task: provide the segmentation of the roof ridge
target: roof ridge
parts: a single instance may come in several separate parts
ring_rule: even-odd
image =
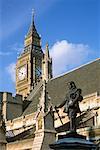
[[[78,67],[76,67],[66,72],[56,76],[49,81],[51,81],[57,78],[59,78],[74,71],[86,66],[100,60],[100,58],[96,58],[95,60],[92,60],[86,63],[81,65]]]
[[[41,87],[43,83],[42,80],[41,80],[30,93],[26,100],[28,100],[32,98],[33,96],[34,98],[34,96],[38,91]]]

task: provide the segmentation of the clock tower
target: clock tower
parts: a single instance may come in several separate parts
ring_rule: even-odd
[[[23,97],[27,96],[27,95],[34,86],[34,84],[40,80],[41,76],[42,60],[43,56],[43,52],[41,48],[41,38],[37,32],[37,31],[34,24],[34,13],[32,16],[32,20],[31,25],[27,34],[25,38],[24,45],[24,49],[22,53],[20,55],[17,60],[16,67],[16,93],[23,95]]]

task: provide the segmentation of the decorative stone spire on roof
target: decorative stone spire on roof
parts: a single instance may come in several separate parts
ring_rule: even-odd
[[[52,78],[52,59],[49,54],[49,44],[47,43],[46,45],[44,57],[42,65],[42,78],[44,81],[45,79],[47,83],[48,81],[48,80]]]
[[[50,58],[49,51],[49,44],[47,42],[46,45],[45,56],[46,58]]]

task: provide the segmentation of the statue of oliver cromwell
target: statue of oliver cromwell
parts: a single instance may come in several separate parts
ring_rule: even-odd
[[[68,88],[68,92],[66,94],[65,100],[57,107],[55,108],[60,108],[64,106],[64,112],[67,113],[70,121],[70,131],[72,131],[76,132],[76,121],[75,123],[76,119],[77,113],[80,113],[81,112],[79,106],[79,101],[80,103],[83,99],[82,95],[81,94],[82,90],[81,92],[81,89],[78,89],[73,81],[72,81],[68,83],[67,84]]]

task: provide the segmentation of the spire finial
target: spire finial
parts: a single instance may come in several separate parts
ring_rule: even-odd
[[[35,12],[33,8],[32,10],[32,25],[34,22],[34,16]]]
[[[46,44],[46,50],[48,50],[49,46],[48,41]]]
[[[33,16],[35,12],[33,8],[32,11],[32,16]]]

